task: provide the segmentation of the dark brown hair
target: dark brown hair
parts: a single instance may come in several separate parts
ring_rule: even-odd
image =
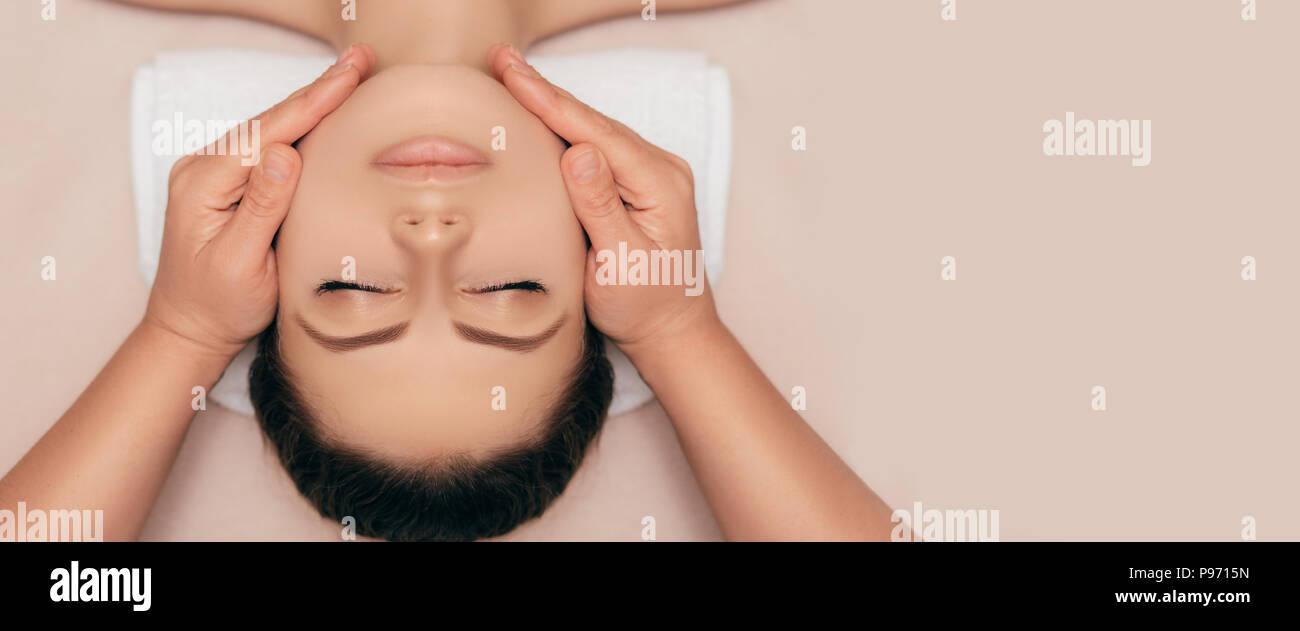
[[[326,439],[292,381],[280,355],[276,320],[259,336],[258,351],[250,373],[250,396],[262,429],[297,488],[323,516],[341,522],[346,516],[354,517],[358,534],[396,541],[428,540],[469,541],[505,534],[524,522],[540,515],[565,488],[603,424],[612,397],[613,373],[605,354],[603,336],[587,322],[583,352],[543,425],[540,437],[478,461],[463,455],[438,459],[420,468],[385,462]]]

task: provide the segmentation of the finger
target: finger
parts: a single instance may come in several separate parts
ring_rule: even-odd
[[[617,248],[619,242],[626,242],[632,247],[643,247],[646,238],[637,225],[630,217],[621,198],[608,162],[594,144],[582,143],[568,149],[562,157],[561,166],[563,177],[575,214],[586,232],[594,250],[612,250]]]
[[[607,117],[576,98],[568,92],[551,84],[523,60],[521,55],[511,46],[498,44],[489,51],[489,66],[519,103],[535,115],[553,131],[571,144],[592,143],[598,147],[607,160],[617,182],[635,196],[648,195],[669,165],[662,157],[662,151],[622,124]]]
[[[268,254],[273,239],[289,209],[295,192],[301,169],[301,158],[293,148],[285,144],[275,144],[266,148],[258,164],[253,168],[242,199],[230,220],[217,238],[217,245],[224,259],[245,262],[261,261]]]
[[[259,115],[232,128],[226,135],[199,151],[203,160],[192,160],[189,167],[200,171],[191,181],[214,190],[232,190],[246,181],[252,168],[263,153],[262,148],[277,143],[290,144],[302,137],[345,100],[374,66],[375,54],[367,44],[356,44],[344,51],[337,62],[312,83],[296,91],[283,101]]]

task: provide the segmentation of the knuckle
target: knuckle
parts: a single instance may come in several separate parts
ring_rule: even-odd
[[[594,215],[603,215],[608,214],[621,207],[621,200],[614,188],[606,185],[602,185],[589,188],[583,192],[582,204]]]
[[[695,182],[694,179],[693,171],[687,161],[673,154],[668,154],[668,159],[670,164],[669,175],[673,183],[677,188],[689,191],[693,191]]]
[[[594,110],[589,110],[593,118],[592,124],[596,133],[603,137],[613,136],[621,133],[619,126],[615,121]]]
[[[573,106],[576,101],[562,94],[560,90],[553,88],[538,91],[537,96],[539,97],[544,109],[553,112],[557,112],[564,116],[573,117]]]
[[[667,158],[678,170],[683,171],[689,175],[691,174],[691,168],[689,162],[677,155],[672,153],[667,153]]]
[[[262,187],[254,186],[250,186],[245,192],[240,205],[250,210],[255,214],[269,214],[275,206],[278,198],[275,192]]]
[[[168,188],[182,188],[191,178],[191,166],[195,158],[193,154],[188,154],[183,156],[174,163],[169,173],[168,180]]]
[[[693,174],[689,168],[682,171],[678,171],[678,177],[677,184],[680,188],[688,193],[693,193],[695,186]]]
[[[606,119],[614,132],[632,139],[637,145],[642,147],[653,146],[649,142],[644,139],[640,134],[620,121],[606,117]]]

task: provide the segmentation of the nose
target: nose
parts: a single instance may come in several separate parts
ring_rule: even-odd
[[[413,210],[399,213],[394,218],[392,228],[396,241],[404,247],[417,252],[431,250],[444,250],[456,247],[467,239],[470,231],[469,219],[466,215],[455,211],[421,211]]]

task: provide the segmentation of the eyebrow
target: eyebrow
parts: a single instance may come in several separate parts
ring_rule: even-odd
[[[525,353],[532,351],[543,345],[556,334],[563,325],[566,319],[563,315],[544,331],[536,335],[523,337],[512,337],[457,322],[452,322],[459,335],[464,339],[471,342],[495,346],[508,350]]]
[[[409,322],[405,322],[389,327],[372,331],[355,336],[337,337],[327,335],[310,326],[299,314],[297,321],[309,337],[328,350],[334,352],[346,352],[366,347],[393,342],[402,337],[409,327]]]
[[[541,333],[532,336],[514,337],[456,322],[452,322],[458,335],[469,342],[493,346],[516,352],[526,353],[535,350],[543,345],[557,333],[566,321],[566,317],[562,315],[558,320]],[[301,328],[316,342],[331,352],[346,352],[381,344],[390,343],[399,339],[407,332],[410,322],[406,322],[354,336],[338,337],[327,335],[312,327],[299,315],[297,321]]]

